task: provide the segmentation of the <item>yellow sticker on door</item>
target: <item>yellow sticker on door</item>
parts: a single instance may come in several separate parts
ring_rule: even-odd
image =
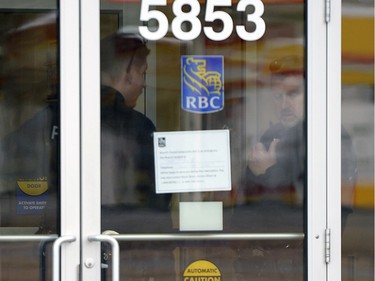
[[[211,262],[206,260],[198,260],[188,265],[184,272],[183,277],[183,281],[221,281],[221,273],[217,266]]]
[[[40,180],[18,180],[17,183],[19,188],[26,194],[32,196],[37,196],[42,194],[48,190],[48,184],[47,180],[43,179],[38,179]]]
[[[43,213],[47,205],[48,195],[48,184],[47,177],[39,177],[41,178],[25,179],[21,179],[17,180],[16,198],[17,212],[18,215],[39,215]]]

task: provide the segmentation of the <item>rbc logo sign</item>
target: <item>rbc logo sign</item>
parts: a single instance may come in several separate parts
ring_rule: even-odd
[[[181,79],[182,87],[182,108],[187,111],[198,113],[210,113],[222,110],[224,106],[224,90],[223,67],[223,56],[182,56],[181,61],[181,71],[182,75]]]

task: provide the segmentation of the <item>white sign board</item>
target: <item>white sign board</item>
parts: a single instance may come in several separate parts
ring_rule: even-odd
[[[170,193],[193,192],[218,191],[226,191],[231,190],[230,142],[229,141],[229,130],[207,130],[203,131],[158,132],[154,134],[155,171],[156,185],[156,193]]]

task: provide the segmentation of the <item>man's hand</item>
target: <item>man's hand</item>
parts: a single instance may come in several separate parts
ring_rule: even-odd
[[[276,146],[279,141],[278,139],[274,139],[271,143],[268,152],[265,147],[262,143],[257,143],[252,149],[249,156],[249,161],[248,165],[250,170],[257,176],[260,175],[265,174],[266,170],[272,166],[276,164]]]

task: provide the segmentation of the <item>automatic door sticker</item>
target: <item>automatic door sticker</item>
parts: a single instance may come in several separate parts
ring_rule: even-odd
[[[188,265],[183,274],[183,281],[221,281],[221,273],[217,266],[211,262],[206,260],[198,260]]]
[[[210,113],[222,110],[224,106],[224,69],[223,56],[182,56],[181,61],[182,102],[182,108],[186,111],[198,113]]]
[[[21,179],[17,181],[17,214],[25,215],[36,214],[42,214],[45,208],[47,203],[48,189],[48,183],[46,177],[35,179]]]

